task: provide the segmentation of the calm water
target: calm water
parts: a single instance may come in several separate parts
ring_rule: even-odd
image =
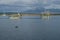
[[[0,17],[0,40],[60,40],[60,16],[50,16],[49,18],[43,19],[45,18],[35,17],[30,17],[24,16],[26,17],[22,17],[22,19],[15,20],[13,19],[5,19],[9,17]],[[18,26],[18,28],[15,28],[15,26]],[[40,19],[39,20],[39,18],[40,18]]]

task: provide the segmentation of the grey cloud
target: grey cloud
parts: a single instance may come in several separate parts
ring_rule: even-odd
[[[53,0],[53,4],[60,5],[60,0],[56,1],[58,0],[54,1]]]
[[[55,5],[60,4],[60,1],[58,0],[59,1],[55,0],[0,0],[0,5],[4,4],[2,5],[5,6],[4,9],[10,9],[10,10],[14,9],[15,11],[15,9],[18,10],[19,8],[20,12],[22,10],[23,11],[33,9],[33,10],[37,8],[43,7],[47,8],[48,6],[48,8],[53,7],[50,5],[55,4],[57,4]],[[1,6],[0,8],[2,9]],[[59,5],[59,7],[60,7],[60,6]],[[7,7],[8,8],[6,8],[6,7]],[[12,8],[12,9],[11,9],[11,8]]]

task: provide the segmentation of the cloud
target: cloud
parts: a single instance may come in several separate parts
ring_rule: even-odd
[[[53,1],[53,4],[60,5],[60,0],[55,0],[57,1]]]
[[[9,5],[14,4],[18,4],[16,5],[21,4],[33,4],[38,3],[38,0],[0,0],[0,4],[11,4]]]
[[[28,10],[32,10],[30,9],[35,10],[37,8],[41,7],[48,8],[53,8],[53,5],[51,4],[54,4],[54,8],[57,7],[55,8],[60,8],[60,6],[55,6],[58,4],[60,4],[60,1],[58,0],[0,0],[0,6],[2,4],[7,5],[9,6],[7,7],[8,6],[2,8],[9,9],[14,9],[18,10],[19,8],[20,12],[22,10],[23,11]],[[2,7],[0,7],[0,8],[1,8]]]
[[[58,9],[60,9],[60,0],[50,0],[44,8],[49,9],[53,8]],[[50,3],[49,4],[49,2],[50,2]]]
[[[0,0],[0,4],[3,4],[14,5],[27,6],[31,6],[32,4],[32,6],[36,5],[40,6],[41,5],[51,5],[52,3],[55,4],[60,4],[60,0]]]
[[[20,10],[29,10],[29,9],[35,9],[37,6],[41,6],[39,4],[41,4],[41,0],[0,0],[0,6],[1,4],[8,5],[8,7],[6,6],[6,7],[3,7],[4,9],[11,9],[11,8],[14,9],[15,8],[16,10],[18,9],[20,9]],[[13,8],[13,7],[15,7]],[[16,8],[18,8],[16,9]]]
[[[18,0],[0,0],[0,4],[12,4]]]

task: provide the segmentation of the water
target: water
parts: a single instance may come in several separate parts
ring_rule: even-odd
[[[0,40],[60,40],[60,16],[51,16],[47,19],[46,17],[46,19],[38,17],[40,16],[35,17],[31,17],[33,16],[29,17],[25,16],[26,17],[22,17],[22,19],[16,19],[18,20],[10,19],[6,19],[9,17],[0,17]],[[18,26],[18,28],[17,28],[14,26]]]

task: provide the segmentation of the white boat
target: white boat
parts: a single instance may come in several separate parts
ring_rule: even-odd
[[[9,17],[9,19],[20,19],[20,17]]]
[[[15,15],[10,17],[9,19],[20,19],[22,15],[18,13],[19,14],[15,16]]]
[[[4,16],[6,16],[6,14],[1,15]]]

